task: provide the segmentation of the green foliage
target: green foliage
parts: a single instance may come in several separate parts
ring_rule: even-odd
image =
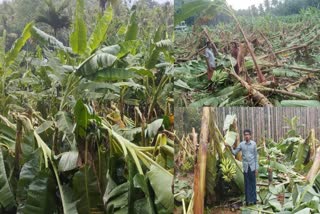
[[[82,76],[90,76],[94,74],[98,71],[102,69],[104,69],[110,67],[114,64],[117,59],[117,58],[115,55],[111,54],[109,50],[103,49],[98,52],[95,53],[85,60],[84,61],[84,62],[80,64],[76,72],[78,74]]]
[[[288,118],[284,118],[284,121],[288,124],[290,128],[286,134],[286,137],[297,137],[299,136],[297,132],[297,128],[298,128],[297,126],[299,118],[296,116],[294,116],[294,117],[290,119]]]
[[[159,57],[160,52],[166,52],[171,49],[173,45],[171,41],[169,40],[162,40],[155,43],[155,47],[152,50],[151,54],[149,58],[146,62],[145,68],[150,69],[154,67],[157,64]]]
[[[278,69],[273,69],[273,71],[272,71],[275,76],[280,77],[300,77],[300,74],[291,70],[287,69],[282,69],[276,68]]]
[[[22,211],[22,212],[27,214],[38,213],[52,213],[56,211],[55,200],[54,195],[51,193],[55,191],[55,185],[54,180],[50,172],[42,171],[39,172],[39,173],[33,180],[30,184],[28,188],[26,203]],[[41,198],[41,200],[38,199]]]
[[[103,203],[99,200],[101,197],[98,188],[98,184],[93,171],[92,167],[88,166],[84,166],[84,167],[75,173],[73,178],[72,180],[72,184],[74,188],[75,194],[75,196],[79,199],[77,203],[77,210],[80,214],[83,213],[90,213],[90,209],[93,208],[97,207],[98,203]]]
[[[85,53],[87,46],[87,29],[86,24],[84,20],[84,0],[77,0],[77,3],[75,15],[73,26],[73,31],[70,36],[70,45],[74,53],[81,54]]]
[[[211,79],[211,80],[214,84],[218,86],[223,84],[227,80],[229,75],[228,74],[228,73],[221,70],[216,70],[213,75]]]
[[[94,30],[89,39],[88,45],[92,53],[96,48],[98,48],[102,42],[106,39],[106,35],[107,31],[112,19],[113,15],[113,11],[111,6],[106,9],[103,15],[98,21],[97,25],[96,25]]]
[[[134,10],[131,15],[130,21],[127,27],[126,35],[125,37],[125,41],[134,40],[136,40],[138,33],[138,24],[136,14],[136,10]]]
[[[183,172],[192,172],[194,167],[194,163],[192,159],[189,158],[182,164],[181,169]]]
[[[155,202],[156,206],[159,210],[163,212],[170,213],[173,211],[173,194],[171,190],[171,185],[167,184],[172,184],[173,178],[173,176],[169,174],[165,174],[161,169],[154,165],[152,165],[149,172],[148,171],[147,175],[150,181],[150,183],[155,193],[156,198]]]
[[[23,47],[26,43],[27,41],[31,36],[31,30],[33,26],[33,25],[32,21],[31,23],[27,24],[23,31],[23,32],[20,38],[17,40],[16,41],[9,52],[6,54],[5,61],[5,66],[7,67],[11,65],[17,57],[19,53]]]
[[[285,100],[281,101],[281,106],[286,107],[318,107],[320,106],[320,102],[317,100]]]
[[[174,22],[176,26],[178,24],[182,21],[186,20],[186,19],[195,15],[201,12],[206,9],[208,9],[212,4],[213,6],[213,2],[202,0],[200,1],[193,1],[183,4],[182,4],[181,8],[177,8],[179,9],[175,12],[174,18]]]
[[[47,6],[47,9],[43,9],[40,13],[41,14],[36,17],[36,22],[44,23],[52,27],[54,31],[55,37],[56,35],[58,30],[65,28],[68,28],[70,25],[70,19],[68,15],[64,14],[63,10],[65,10],[69,4],[69,1],[64,0],[59,6],[55,6],[53,1],[51,0],[47,0],[43,2],[45,2]]]
[[[33,26],[31,31],[32,35],[33,38],[37,39],[37,41],[41,44],[45,46],[47,45],[51,46],[56,49],[61,50],[67,53],[72,53],[72,49],[69,47],[64,46],[63,43],[58,40],[54,37],[46,33],[34,26]]]
[[[6,208],[15,206],[15,201],[14,196],[9,183],[6,171],[4,162],[2,149],[0,147],[0,184],[2,188],[1,187],[0,194],[0,201],[1,207]]]
[[[207,158],[207,162],[206,177],[206,197],[213,197],[215,194],[215,189],[217,182],[217,163],[216,150],[213,148],[211,148],[211,151],[209,150]]]

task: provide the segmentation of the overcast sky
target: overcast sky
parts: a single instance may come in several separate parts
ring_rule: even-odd
[[[264,0],[227,0],[227,1],[233,8],[237,10],[238,9],[246,9],[250,6],[254,4],[255,5],[258,7],[259,4],[264,2]]]

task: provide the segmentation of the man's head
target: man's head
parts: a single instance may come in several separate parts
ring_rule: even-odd
[[[238,46],[238,43],[233,41],[232,43],[231,41],[231,47],[234,48],[238,48],[239,44]]]
[[[244,138],[246,141],[250,141],[251,139],[251,130],[247,129],[246,128],[243,132],[244,136]]]
[[[208,48],[212,48],[212,45],[210,41],[208,41],[207,40],[206,45]]]

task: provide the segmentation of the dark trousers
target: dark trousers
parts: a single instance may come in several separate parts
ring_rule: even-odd
[[[248,168],[248,172],[246,173],[244,172],[245,189],[245,193],[246,203],[256,203],[257,199],[256,198],[256,180],[255,171],[251,171],[250,166]]]

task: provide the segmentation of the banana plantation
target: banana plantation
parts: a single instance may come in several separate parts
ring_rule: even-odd
[[[176,165],[174,187],[175,213],[297,213],[301,214],[308,213],[320,213],[319,201],[320,197],[320,164],[319,160],[320,150],[319,143],[316,137],[316,129],[308,129],[308,135],[304,138],[293,127],[277,142],[269,138],[256,139],[257,143],[259,166],[257,181],[257,205],[243,206],[244,196],[244,179],[241,155],[234,156],[226,145],[233,147],[239,146],[241,132],[238,128],[237,115],[226,115],[222,129],[218,128],[215,108],[203,107],[205,108],[179,108],[175,109],[177,129],[177,147],[178,152],[175,157]],[[196,122],[192,122],[195,128],[186,127],[177,123],[182,120],[195,115],[199,116]],[[292,125],[296,124],[298,118],[293,118],[288,122]]]
[[[175,97],[176,105],[181,107],[188,106],[194,107],[211,106],[221,107],[226,106],[306,106],[319,106],[319,78],[320,46],[319,39],[320,31],[319,24],[320,16],[319,8],[311,7],[302,9],[299,13],[285,16],[276,16],[266,13],[259,15],[242,15],[233,9],[223,0],[209,1],[190,1],[175,8],[175,24],[177,25],[184,20],[189,24],[187,30],[176,30],[175,41],[175,48],[176,66],[174,71],[175,81]],[[212,77],[208,81],[206,60],[203,53],[207,42],[211,43],[216,64]]]
[[[72,1],[48,1],[40,1],[46,3],[42,15],[27,22],[14,41],[11,30],[7,25],[1,26],[0,39],[0,188],[0,213],[46,214],[53,213],[109,213],[172,213],[174,207],[172,190],[174,161],[173,136],[173,43],[173,31],[172,27],[173,7],[169,2],[161,5],[150,1],[139,1],[131,7],[116,1],[89,1],[80,0]],[[25,1],[13,1],[1,6],[8,7],[5,11],[12,11],[8,17],[1,13],[2,19],[8,22],[15,20],[9,18],[19,13],[20,4],[24,2],[26,9],[34,3]],[[94,4],[97,5],[95,12],[91,10]],[[69,22],[69,26],[57,25]]]

